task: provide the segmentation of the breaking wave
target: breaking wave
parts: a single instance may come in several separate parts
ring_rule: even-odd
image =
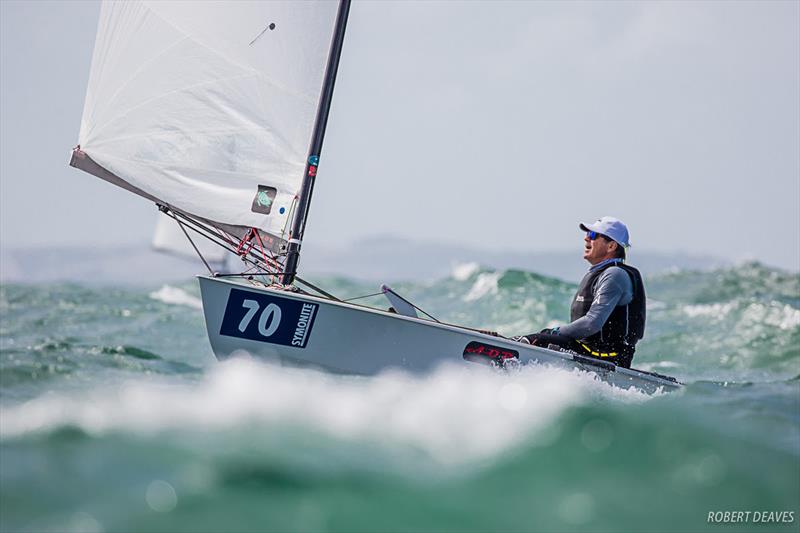
[[[182,289],[168,285],[164,285],[159,290],[151,292],[149,295],[152,299],[168,304],[177,305],[184,305],[195,309],[202,310],[202,300],[198,297],[190,294],[186,291]]]
[[[669,524],[670,529],[692,531],[704,526],[707,512],[744,501],[754,510],[795,509],[800,497],[800,424],[797,417],[800,386],[800,276],[752,263],[706,272],[678,271],[646,278],[649,314],[646,334],[633,365],[676,376],[689,385],[679,392],[649,397],[611,387],[588,374],[543,367],[501,373],[479,366],[444,366],[423,377],[390,371],[374,377],[334,376],[313,371],[278,367],[246,358],[217,363],[209,347],[195,282],[147,289],[100,289],[68,284],[0,286],[0,530],[60,531],[67,530],[251,530],[371,530],[422,529],[571,531],[578,529],[637,531],[645,524]],[[458,266],[443,280],[394,284],[393,288],[442,320],[516,335],[566,322],[575,285],[522,270],[494,270],[473,264]],[[312,281],[344,299],[376,293],[375,285],[345,278],[323,278]],[[381,295],[359,301],[386,308]]]
[[[481,367],[444,366],[426,377],[390,372],[371,378],[333,376],[313,371],[283,368],[260,363],[244,357],[216,365],[199,385],[167,381],[125,382],[111,389],[99,387],[89,393],[47,395],[0,411],[0,437],[5,439],[73,427],[95,436],[119,432],[150,434],[172,430],[228,431],[260,425],[302,427],[333,439],[390,443],[393,451],[402,446],[422,452],[441,463],[461,463],[502,453],[537,435],[567,408],[591,402],[640,402],[650,398],[643,393],[615,388],[584,372],[553,369],[522,369],[510,374]]]

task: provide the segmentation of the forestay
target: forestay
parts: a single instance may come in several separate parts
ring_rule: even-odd
[[[81,150],[102,167],[152,198],[221,227],[255,228],[286,240],[295,201],[301,186],[338,7],[336,2],[269,1],[191,2],[134,0],[123,2],[103,2],[79,137]]]

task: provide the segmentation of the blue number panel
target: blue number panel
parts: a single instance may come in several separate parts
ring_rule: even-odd
[[[318,304],[298,301],[265,294],[236,289],[231,289],[220,331],[222,335],[301,348],[305,348],[310,337],[319,306]]]

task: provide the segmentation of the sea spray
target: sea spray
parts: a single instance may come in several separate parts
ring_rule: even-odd
[[[333,376],[314,371],[284,368],[245,358],[218,364],[209,349],[195,281],[145,289],[93,288],[70,284],[0,286],[0,531],[407,530],[415,529],[592,531],[720,530],[720,525],[706,523],[709,511],[798,511],[800,470],[800,340],[798,276],[751,263],[711,272],[676,272],[646,279],[650,301],[648,329],[633,365],[672,374],[689,384],[683,391],[651,397],[614,388],[586,373],[534,367],[508,373],[470,365],[445,366],[426,376],[390,371],[374,377]],[[497,271],[472,265],[436,282],[394,284],[394,288],[442,320],[514,334],[565,322],[574,285],[520,270]],[[322,278],[313,280],[344,299],[376,292],[375,285],[344,278]],[[358,301],[386,308],[382,296]],[[775,530],[776,524],[750,524],[746,528]]]
[[[300,426],[343,440],[386,442],[422,451],[440,463],[462,463],[510,450],[547,425],[569,406],[607,401],[642,402],[650,397],[641,392],[612,387],[590,373],[549,368],[524,368],[509,373],[478,366],[445,365],[429,375],[415,376],[390,370],[373,378],[334,376],[314,371],[278,367],[242,357],[213,366],[201,383],[192,384],[166,379],[124,382],[111,387],[99,386],[87,393],[48,394],[15,406],[0,408],[0,438],[9,439],[73,428],[95,436],[116,433],[152,434],[172,430],[203,430],[224,431],[256,424],[278,424]]]

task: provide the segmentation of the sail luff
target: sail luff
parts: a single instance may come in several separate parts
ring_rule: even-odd
[[[350,0],[340,0],[339,6],[322,89],[322,96],[320,100],[314,127],[313,137],[305,167],[305,171],[298,203],[298,208],[293,222],[289,240],[285,270],[282,283],[289,286],[294,280],[299,259],[299,253],[304,232],[321,152],[340,59],[350,6]]]

